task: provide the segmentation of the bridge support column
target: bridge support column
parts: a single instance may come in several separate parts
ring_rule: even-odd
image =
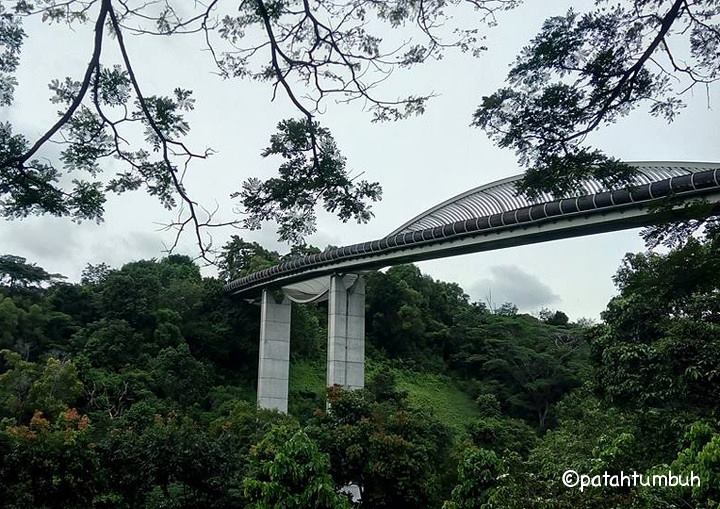
[[[365,282],[361,275],[349,275],[343,276],[331,275],[328,302],[328,335],[327,358],[327,387],[337,385],[351,389],[356,389],[364,387],[365,327]]]
[[[270,290],[264,289],[261,298],[261,315],[257,395],[257,403],[260,408],[277,410],[286,414],[288,406],[288,392],[290,345],[291,302],[282,295],[280,303]]]

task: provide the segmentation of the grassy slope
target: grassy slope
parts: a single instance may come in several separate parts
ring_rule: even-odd
[[[431,409],[436,416],[460,434],[464,433],[467,425],[477,419],[480,415],[477,405],[467,394],[459,389],[448,377],[427,373],[420,373],[395,369],[399,387],[407,392],[411,402],[419,407]]]
[[[428,373],[415,372],[396,367],[390,368],[386,365],[368,360],[366,376],[370,378],[377,369],[392,369],[395,373],[400,388],[408,393],[410,401],[417,406],[431,409],[441,420],[459,433],[463,433],[466,425],[479,417],[477,406],[468,395],[455,386],[452,380],[446,377]],[[325,377],[325,366],[324,359],[302,360],[292,360],[290,367],[290,408],[291,414],[299,397],[306,398],[314,396],[320,402],[324,391]]]

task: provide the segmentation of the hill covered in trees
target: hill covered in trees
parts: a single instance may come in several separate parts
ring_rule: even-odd
[[[338,489],[351,483],[361,488],[363,508],[602,508],[717,507],[720,500],[720,435],[717,430],[720,395],[720,257],[715,239],[693,240],[667,254],[628,254],[614,278],[620,293],[608,305],[599,326],[571,324],[562,313],[519,314],[511,304],[494,309],[470,300],[458,285],[433,280],[413,266],[400,266],[368,276],[367,297],[368,388],[354,392],[324,388],[326,313],[322,306],[293,306],[290,416],[255,409],[259,311],[255,305],[223,295],[223,281],[277,262],[279,255],[236,237],[226,246],[219,278],[202,277],[199,267],[184,255],[133,262],[119,268],[87,265],[80,283],[72,284],[19,257],[0,256],[0,498],[4,507],[36,508],[349,507],[353,504]],[[569,468],[585,474],[626,471],[649,473],[670,469],[698,473],[704,482],[696,488],[593,488],[582,491],[563,486],[560,475]]]

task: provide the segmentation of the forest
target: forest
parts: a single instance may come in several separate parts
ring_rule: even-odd
[[[324,389],[326,313],[321,306],[295,306],[293,313],[290,415],[256,409],[254,398],[258,348],[259,307],[223,294],[224,281],[275,263],[280,255],[235,236],[222,250],[219,277],[204,277],[191,257],[177,255],[129,263],[123,266],[87,265],[78,284],[10,253],[0,257],[0,501],[7,508],[311,508],[644,508],[716,508],[720,502],[720,437],[718,415],[720,396],[720,237],[710,232],[663,253],[650,252],[625,255],[614,278],[618,294],[608,303],[600,323],[571,323],[562,311],[543,310],[537,317],[519,313],[510,302],[496,307],[471,300],[458,285],[434,280],[409,264],[367,276],[368,383],[364,390]],[[703,479],[699,487],[567,489],[560,477],[567,468],[588,474],[619,471],[696,473]],[[353,503],[341,488],[352,484],[359,488],[362,501]]]

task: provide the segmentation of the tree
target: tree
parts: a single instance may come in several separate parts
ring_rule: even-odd
[[[689,499],[700,507],[705,506],[710,507],[720,501],[720,434],[717,428],[704,421],[698,421],[690,425],[683,439],[687,447],[678,452],[677,458],[670,465],[671,470],[686,473],[695,471],[702,481],[699,486],[695,486],[691,488],[680,488],[679,492],[663,494],[654,493],[650,490],[644,490],[640,497],[645,498],[646,507],[657,506],[660,501],[667,503],[687,504]],[[656,470],[661,471],[662,466]]]
[[[6,286],[12,289],[25,289],[55,282],[65,278],[62,275],[49,273],[35,264],[28,264],[26,259],[22,257],[11,255],[0,255],[0,286]]]
[[[7,348],[21,354],[25,360],[35,359],[39,353],[48,353],[56,355],[62,352],[65,336],[72,331],[71,317],[61,312],[55,311],[44,303],[28,305],[21,300],[16,301],[9,297],[0,297],[0,348]]]
[[[26,423],[30,416],[37,412],[49,417],[54,418],[78,401],[84,387],[79,379],[75,364],[70,361],[62,361],[52,358],[47,359],[44,365],[22,360],[17,353],[2,349],[3,362],[6,367],[0,377],[0,399],[2,403],[0,416],[11,417],[21,423]]]
[[[449,329],[458,316],[470,309],[469,298],[458,285],[436,281],[420,272],[418,268],[412,265],[401,265],[390,268],[386,273],[374,273],[368,277],[367,294],[368,340],[393,357],[401,357],[424,363],[438,354],[445,355],[453,339]]]
[[[262,509],[281,506],[290,509],[314,508],[321,509],[341,509],[350,507],[348,499],[337,492],[329,471],[329,462],[327,456],[323,454],[303,430],[287,426],[278,426],[271,429],[268,433],[251,451],[249,472],[243,483],[244,492],[249,508]]]
[[[87,264],[81,275],[81,282],[85,285],[97,285],[105,281],[112,271],[112,269],[105,263],[100,263],[95,265],[91,264]]]
[[[610,487],[587,489],[583,491],[567,488],[560,480],[564,472],[569,469],[589,475],[635,471],[642,472],[654,463],[657,456],[650,458],[642,450],[656,452],[660,439],[653,430],[641,431],[637,425],[637,416],[625,414],[598,401],[586,388],[581,388],[567,396],[557,407],[558,425],[540,438],[525,459],[507,453],[502,455],[505,476],[483,494],[489,500],[488,507],[499,507],[513,509],[538,509],[550,507],[562,509],[629,508],[634,507],[635,497],[627,490]]]
[[[348,172],[330,133],[314,119],[330,96],[344,102],[361,101],[368,105],[376,121],[395,120],[424,112],[429,93],[388,100],[376,95],[375,87],[396,69],[410,67],[441,56],[449,46],[477,54],[483,49],[475,20],[466,26],[454,22],[449,35],[439,33],[438,27],[452,20],[445,1],[397,4],[386,0],[348,3],[336,0],[277,2],[258,0],[229,3],[218,0],[190,6],[185,2],[167,0],[160,6],[116,0],[43,0],[0,5],[0,40],[3,50],[0,68],[0,106],[12,104],[22,44],[27,37],[22,21],[35,15],[47,23],[66,23],[70,28],[88,23],[94,26],[88,46],[89,62],[82,76],[51,80],[52,102],[61,106],[60,116],[38,139],[31,141],[10,122],[0,123],[0,213],[8,219],[43,213],[101,222],[108,193],[122,193],[142,188],[167,208],[178,212],[176,219],[167,226],[177,232],[171,251],[185,228],[192,228],[201,256],[207,257],[210,244],[206,229],[226,225],[256,227],[267,218],[280,221],[280,238],[293,241],[313,230],[316,204],[346,220],[366,221],[372,216],[367,202],[380,198],[379,184],[358,180]],[[288,175],[287,181],[249,179],[238,194],[249,215],[247,221],[215,222],[214,213],[195,201],[182,181],[190,163],[213,156],[212,148],[194,149],[185,141],[190,127],[185,115],[196,107],[192,91],[170,84],[166,95],[147,95],[124,40],[128,36],[182,37],[196,34],[223,78],[243,77],[270,83],[274,98],[279,90],[299,112],[301,119],[282,121],[265,155],[278,154],[286,160],[280,170]],[[514,6],[516,0],[453,0],[448,4],[455,8],[465,5],[476,10],[480,21],[494,22],[496,12]],[[382,27],[402,32],[406,41],[396,46],[383,42]],[[43,148],[51,141],[63,147],[59,161],[42,158]],[[108,159],[114,159],[120,168],[109,181],[100,178]],[[108,57],[110,46],[116,46],[120,61]],[[62,177],[74,170],[77,176],[67,184]],[[141,134],[145,143],[128,142]]]
[[[102,367],[108,369],[119,369],[137,362],[142,355],[147,353],[147,347],[145,347],[142,334],[138,333],[126,320],[102,319],[77,332],[72,339],[73,348],[77,351],[81,352],[89,358],[94,366]]]
[[[346,170],[346,160],[340,153],[329,131],[310,118],[300,120],[285,120],[278,125],[278,134],[271,136],[271,145],[262,153],[263,157],[278,155],[284,160],[279,169],[279,176],[263,182],[255,177],[244,182],[242,190],[230,196],[240,199],[249,215],[242,223],[252,231],[261,228],[263,222],[272,220],[279,225],[277,233],[280,239],[300,246],[306,236],[316,231],[315,207],[309,205],[321,200],[327,211],[336,214],[344,223],[353,217],[359,223],[368,222],[372,216],[367,201],[378,201],[381,196],[381,187],[377,182],[371,183],[363,180],[356,183]]]
[[[0,298],[0,343],[13,349],[0,355],[0,496],[7,507],[112,507],[121,509],[183,507],[350,507],[338,489],[351,484],[361,489],[362,508],[475,507],[514,509],[654,509],[658,507],[713,507],[717,505],[720,462],[717,411],[718,324],[720,315],[717,242],[694,240],[665,254],[629,254],[615,277],[619,294],[608,304],[603,323],[587,331],[574,325],[552,326],[526,314],[500,315],[472,303],[457,285],[435,281],[406,265],[368,279],[368,300],[379,320],[400,316],[412,327],[395,329],[411,346],[388,359],[380,349],[369,350],[372,376],[364,390],[330,389],[326,408],[320,396],[292,416],[256,408],[257,309],[246,310],[222,294],[223,281],[202,277],[194,261],[181,256],[135,262],[79,284],[64,283],[25,294],[6,292]],[[569,489],[560,480],[568,468],[591,475],[635,470],[644,474],[694,471],[702,477],[702,486],[673,490],[609,488]],[[294,354],[320,361],[321,322],[314,311],[298,307],[292,337],[303,342]],[[442,397],[444,422],[432,412],[433,393]],[[444,390],[446,381],[476,400]],[[583,335],[589,334],[593,353],[588,359]],[[307,384],[322,384],[321,367]],[[23,340],[35,345],[30,356],[24,356]],[[471,405],[455,407],[457,398]]]
[[[449,366],[465,377],[472,379],[476,396],[482,396],[485,402],[490,395],[500,402],[502,411],[533,423],[543,431],[552,421],[552,408],[568,391],[580,385],[587,367],[587,347],[581,336],[571,341],[559,341],[553,328],[528,315],[506,315],[486,313],[480,316],[481,322],[463,320],[452,329],[456,339],[449,356]]]
[[[538,316],[542,321],[550,325],[554,325],[563,326],[569,324],[569,317],[563,312],[558,310],[556,311],[552,311],[548,309],[543,309],[539,312]]]
[[[720,257],[717,249],[719,240],[715,239],[706,241],[691,239],[683,246],[666,254],[655,253],[627,255],[614,279],[620,294],[611,300],[602,316],[606,324],[597,329],[591,343],[596,366],[595,375],[598,392],[613,403],[638,408],[695,409],[702,412],[711,412],[720,395],[720,386],[716,374],[719,365],[718,322],[720,318],[720,306],[718,302]]]
[[[594,178],[612,187],[630,182],[633,175],[632,168],[613,157],[589,146],[585,141],[588,135],[602,126],[610,124],[644,104],[649,106],[649,113],[672,121],[683,107],[683,96],[698,87],[708,87],[720,78],[720,66],[716,57],[720,43],[720,9],[714,0],[625,0],[618,3],[596,0],[596,9],[583,13],[571,9],[564,15],[547,19],[541,30],[521,52],[508,74],[508,85],[485,97],[474,115],[474,124],[484,130],[499,146],[514,149],[521,165],[528,169],[518,191],[537,197],[543,192],[563,194],[578,190],[583,179]],[[676,239],[661,228],[647,232],[649,240]],[[691,222],[681,240],[704,223]],[[712,216],[708,224],[717,226],[718,216]]]
[[[356,484],[360,488],[363,507],[384,508],[434,507],[442,501],[445,489],[443,482],[450,462],[451,433],[449,429],[427,410],[412,406],[407,400],[407,395],[397,390],[391,378],[384,377],[369,384],[368,390],[348,391],[338,388],[330,389],[328,396],[330,407],[328,412],[317,416],[308,431],[317,441],[321,449],[329,454],[332,475],[338,485]]]
[[[160,272],[153,261],[141,261],[127,264],[120,270],[110,274],[99,289],[101,304],[107,316],[124,320],[134,326],[143,327],[147,326],[154,321],[153,312],[159,308],[159,300],[163,287],[163,283]]]
[[[255,242],[247,242],[236,235],[233,235],[230,240],[223,247],[218,261],[219,276],[222,280],[228,282],[251,273],[267,268],[278,263],[280,259],[280,255],[276,252],[272,252],[267,250]]]
[[[174,348],[170,347],[163,349],[151,363],[151,371],[158,394],[162,396],[171,398],[183,404],[191,404],[202,401],[206,397],[209,386],[210,378],[207,366],[193,357],[190,352],[186,343],[182,344]]]
[[[525,457],[537,441],[537,436],[533,428],[520,419],[509,418],[498,414],[484,417],[473,423],[468,428],[468,434],[473,445],[481,449],[494,452],[501,457],[506,456],[510,452],[518,454]]]
[[[494,313],[503,316],[513,316],[518,313],[518,309],[516,305],[510,302],[504,302],[499,308],[494,311]]]
[[[89,507],[103,502],[103,497],[97,493],[104,480],[101,474],[89,479],[87,472],[99,473],[103,466],[96,450],[89,419],[72,408],[49,420],[42,412],[36,412],[29,422],[0,428],[0,449],[4,452],[0,457],[0,494],[4,506],[13,508],[28,507]]]
[[[485,507],[488,500],[488,493],[490,488],[497,484],[499,478],[503,473],[504,467],[501,461],[493,451],[472,447],[465,450],[458,466],[458,483],[452,490],[451,500],[443,503],[443,509],[475,509]]]

